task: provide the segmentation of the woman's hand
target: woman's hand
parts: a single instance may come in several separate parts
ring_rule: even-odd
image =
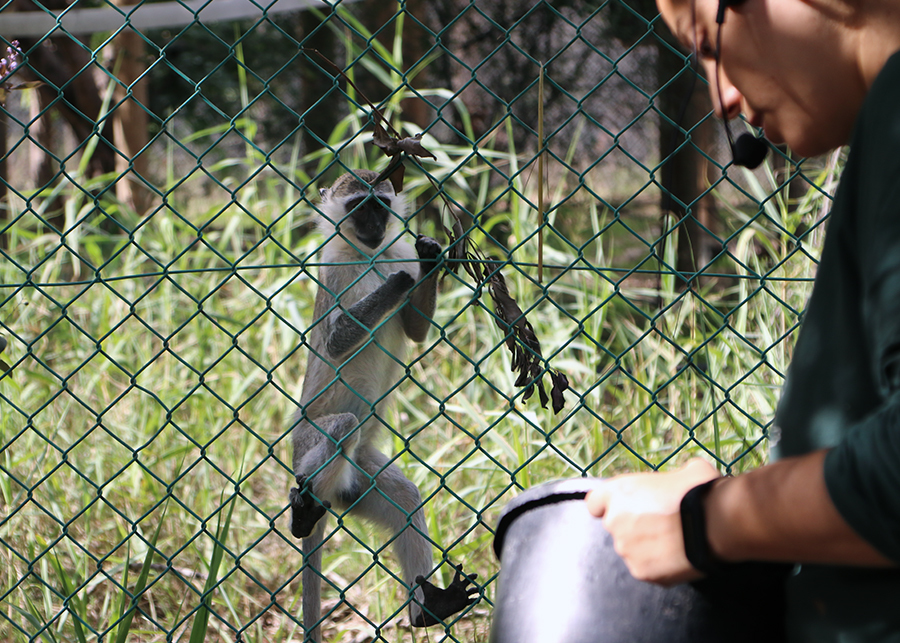
[[[589,493],[586,500],[590,513],[603,520],[604,527],[612,536],[616,552],[622,557],[635,578],[664,585],[672,585],[700,578],[701,574],[690,564],[685,555],[680,514],[681,499],[691,488],[720,476],[717,470],[704,460],[696,459],[676,471],[664,473],[648,473],[623,475],[608,479],[597,489]]]

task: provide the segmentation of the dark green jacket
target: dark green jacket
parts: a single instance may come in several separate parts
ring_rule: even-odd
[[[900,54],[893,55],[872,86],[856,123],[847,161],[834,202],[819,268],[772,431],[774,457],[785,457],[831,446],[824,470],[829,493],[843,517],[864,538],[891,559],[900,562]],[[900,642],[900,572],[805,565],[787,583],[790,641]]]

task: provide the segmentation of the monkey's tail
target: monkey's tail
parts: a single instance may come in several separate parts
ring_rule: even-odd
[[[321,643],[322,639],[319,623],[321,616],[321,578],[320,573],[322,558],[322,545],[326,522],[324,518],[319,520],[310,536],[303,539],[304,565],[302,575],[302,598],[303,620],[305,635],[304,641],[317,643]]]

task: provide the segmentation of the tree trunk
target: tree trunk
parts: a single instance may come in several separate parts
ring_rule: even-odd
[[[692,72],[684,69],[684,60],[661,45],[658,61],[658,81],[661,86],[675,79],[659,96],[659,109],[668,118],[662,118],[660,126],[660,154],[664,162],[661,173],[661,180],[664,191],[661,202],[662,216],[672,214],[680,222],[676,268],[689,281],[692,274],[704,268],[714,257],[719,243],[714,234],[718,226],[716,211],[710,196],[700,197],[706,187],[707,158],[697,150],[709,150],[711,139],[711,119],[701,120],[711,111],[704,83],[691,81]],[[672,152],[684,142],[684,135],[678,129],[679,124],[683,130],[691,130],[691,141],[676,153]]]
[[[310,64],[299,65],[302,82],[300,109],[302,130],[301,141],[301,149],[305,155],[322,148],[322,141],[327,141],[344,111],[344,97],[334,85],[332,74],[337,74],[319,55],[309,51],[305,55]],[[313,11],[305,11],[300,16],[301,46],[308,50],[316,50],[324,57],[340,66],[336,58],[337,49],[334,36],[330,28]]]
[[[138,79],[146,70],[144,59],[144,41],[138,33],[128,27],[116,35],[112,43],[112,58],[107,64],[110,69],[117,70],[117,78],[124,86],[117,87],[114,97],[115,108],[112,114],[114,142],[119,154],[115,156],[115,168],[119,176],[116,183],[116,195],[119,200],[129,205],[139,214],[145,214],[151,202],[151,193],[145,184],[149,182],[147,154],[141,152],[148,143],[148,117],[144,106],[148,105],[148,82],[146,78]],[[116,0],[116,5],[123,5],[133,0]]]
[[[99,117],[102,106],[102,93],[94,77],[95,64],[83,45],[69,37],[60,36],[45,40],[39,45],[36,39],[21,39],[21,48],[28,53],[28,64],[46,84],[38,89],[43,114],[42,118],[47,118],[46,109],[54,108],[72,129],[78,146],[83,149],[84,144],[98,129],[95,120]],[[88,162],[87,175],[94,176],[112,172],[115,168],[115,150],[106,142],[112,140],[111,129],[106,121],[99,129],[100,141]],[[61,213],[48,211],[48,222],[62,233],[64,224]],[[44,0],[42,4],[49,10],[62,10],[68,7],[66,0]],[[33,10],[33,3],[22,0],[13,0],[14,11]],[[72,152],[64,150],[53,150],[62,158],[68,158]],[[70,168],[76,162],[71,159],[66,162]],[[54,176],[60,172],[58,167]]]

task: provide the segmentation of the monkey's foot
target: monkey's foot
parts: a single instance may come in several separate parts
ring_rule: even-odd
[[[326,513],[331,506],[327,501],[320,503],[313,497],[306,483],[306,477],[299,475],[295,477],[299,487],[290,489],[289,496],[291,507],[291,534],[297,538],[304,538],[310,535],[315,525]]]
[[[445,619],[480,600],[479,588],[473,584],[478,574],[464,575],[461,564],[456,567],[456,572],[453,582],[445,589],[441,589],[435,586],[419,575],[415,581],[422,587],[424,598],[424,607],[411,623],[415,627],[425,627],[438,624]]]

